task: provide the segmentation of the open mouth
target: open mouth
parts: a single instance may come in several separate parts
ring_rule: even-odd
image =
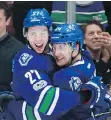
[[[41,48],[43,47],[43,44],[35,44],[36,47],[40,49]]]

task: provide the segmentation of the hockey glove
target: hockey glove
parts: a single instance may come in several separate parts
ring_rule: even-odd
[[[94,77],[88,82],[81,87],[81,90],[84,91],[90,91],[91,92],[89,102],[88,100],[87,105],[89,105],[90,108],[93,108],[94,105],[103,107],[104,109],[105,106],[104,101],[106,92],[106,88],[105,87],[101,81],[101,77],[97,76],[99,77]]]

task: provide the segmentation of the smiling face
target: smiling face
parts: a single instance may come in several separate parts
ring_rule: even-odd
[[[98,25],[94,24],[90,24],[92,25],[88,25],[86,28],[85,35],[85,42],[87,47],[92,50],[100,50],[102,46],[101,45],[99,41],[99,36],[101,32],[102,34],[102,30]]]
[[[32,48],[38,53],[43,53],[46,46],[48,42],[48,28],[45,26],[35,26],[33,27],[29,27],[28,30],[27,35],[27,39],[29,42]]]
[[[72,59],[72,54],[73,50],[71,46],[70,45],[66,43],[61,43],[63,44],[53,44],[53,53],[56,60],[57,65],[60,66],[66,66],[70,64]]]

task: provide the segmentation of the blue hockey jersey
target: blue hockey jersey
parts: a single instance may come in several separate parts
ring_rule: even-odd
[[[69,91],[66,91],[58,87],[54,87],[52,86],[52,82],[49,76],[54,72],[54,59],[51,55],[47,54],[38,54],[31,49],[30,47],[26,46],[15,56],[13,63],[13,78],[12,87],[13,91],[14,91],[20,95],[36,110],[46,115],[51,116],[60,116],[61,113],[62,115],[68,111],[70,109],[78,105],[80,97],[78,93]],[[69,98],[71,99],[69,103],[67,102],[67,98]],[[48,119],[43,119],[46,120],[50,120]]]
[[[89,51],[82,51],[82,56],[81,60],[78,61],[74,63],[68,67],[67,67],[56,72],[55,73],[53,78],[53,82],[55,86],[57,86],[66,90],[73,91],[78,91],[81,86],[87,82],[91,80],[90,79],[94,76],[96,76],[95,66],[89,53],[87,52]],[[88,120],[93,119],[91,115],[92,112],[91,109],[86,107],[86,105],[80,105],[76,107],[69,111],[69,112],[59,119],[60,120],[86,120],[88,117]],[[103,109],[102,108],[94,107],[94,108],[98,114],[98,110],[99,108],[99,112],[103,112]],[[106,120],[107,116],[102,116],[98,118],[96,119],[98,120]],[[105,104],[107,109],[108,104],[104,102],[103,104]],[[104,110],[105,111],[106,111],[105,107]]]
[[[67,67],[56,72],[55,73],[53,79],[53,83],[54,85],[64,89],[67,90],[74,91],[78,91],[81,86],[82,85],[89,81],[92,77],[96,75],[96,73],[95,66],[91,57],[88,51],[82,51],[82,56],[81,60],[77,61],[68,67]]]
[[[27,102],[22,100],[16,101],[17,100],[12,100],[11,102],[10,100],[4,112],[2,113],[0,113],[0,120],[4,119],[5,117],[5,120],[57,120],[55,116],[49,116],[45,115],[34,109],[33,108],[32,106],[27,103]],[[16,107],[18,109],[15,109],[15,105]]]
[[[67,67],[63,69],[58,70],[60,71],[55,72],[53,79],[53,83],[54,85],[64,89],[66,90],[73,91],[79,91],[80,87],[87,82],[91,80],[90,79],[94,76],[96,76],[96,72],[94,63],[93,62],[92,58],[89,53],[88,51],[84,50],[82,51],[81,52],[82,56],[81,60],[77,61],[68,67]],[[80,105],[75,108],[75,109],[73,108],[71,112],[71,110],[64,116],[59,119],[62,120],[87,120],[85,119],[91,116],[91,112],[90,108],[83,107],[87,105]]]

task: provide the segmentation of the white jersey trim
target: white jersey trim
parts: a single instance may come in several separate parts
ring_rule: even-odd
[[[59,98],[59,94],[60,90],[59,88],[56,88],[56,91],[54,99],[50,108],[49,107],[49,112],[48,110],[47,115],[51,115],[55,108]]]
[[[41,93],[39,97],[39,99],[36,104],[34,108],[34,112],[36,109],[37,111],[39,107],[44,97],[44,96],[46,93],[52,86],[49,86],[45,87],[43,91]]]
[[[26,113],[25,112],[26,106],[26,102],[24,100],[23,104],[22,109],[23,120],[27,120]]]

